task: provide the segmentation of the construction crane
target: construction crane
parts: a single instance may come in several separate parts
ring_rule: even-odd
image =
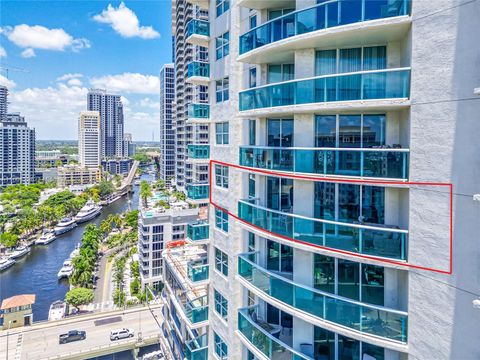
[[[9,71],[20,72],[29,73],[30,71],[26,69],[16,67],[8,66],[0,66],[0,70],[4,71],[6,74],[6,78],[9,79]]]

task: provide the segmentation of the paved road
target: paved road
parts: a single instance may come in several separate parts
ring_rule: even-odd
[[[65,319],[57,322],[41,323],[28,328],[12,329],[8,334],[8,358],[7,354],[7,331],[0,331],[0,360],[39,360],[61,355],[66,357],[70,354],[81,350],[86,351],[93,348],[124,345],[136,343],[140,331],[143,339],[152,339],[160,333],[158,325],[148,308],[142,308],[133,310],[111,312],[107,314],[96,314],[86,317]],[[84,330],[87,334],[86,340],[60,345],[58,339],[59,335],[73,329]],[[111,330],[123,327],[133,328],[135,332],[135,338],[116,342],[110,340],[109,335]],[[163,321],[161,306],[154,306],[154,313],[161,325]],[[102,316],[101,320],[108,323],[100,324],[98,316]],[[82,355],[78,358],[87,358],[90,356]]]

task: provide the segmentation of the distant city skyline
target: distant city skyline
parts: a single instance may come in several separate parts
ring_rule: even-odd
[[[163,1],[122,2],[114,1],[77,1],[73,2],[21,1],[2,1],[0,41],[0,60],[2,68],[0,75],[0,84],[8,86],[10,94],[10,112],[19,111],[36,131],[38,140],[76,140],[78,113],[86,108],[86,96],[90,88],[105,88],[109,93],[121,95],[125,113],[125,132],[132,133],[134,141],[150,141],[154,131],[155,139],[159,140],[159,72],[164,63],[171,62],[170,3]],[[117,22],[119,16],[133,21]],[[155,15],[159,13],[165,14],[166,21]]]

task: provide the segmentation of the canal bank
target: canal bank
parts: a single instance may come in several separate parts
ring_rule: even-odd
[[[133,210],[138,207],[138,187],[134,187],[136,192],[123,196],[115,202],[103,208],[100,216],[89,222],[80,225],[68,233],[58,236],[57,240],[45,246],[33,246],[29,254],[17,260],[15,265],[0,274],[0,300],[19,294],[36,294],[36,302],[33,306],[33,321],[47,320],[50,304],[56,300],[63,300],[68,289],[68,280],[57,281],[57,274],[63,263],[69,256],[77,244],[81,242],[84,227],[91,223],[99,224],[111,214],[121,213],[129,209]]]

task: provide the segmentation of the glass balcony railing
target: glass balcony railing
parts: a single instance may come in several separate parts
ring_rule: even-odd
[[[207,184],[189,184],[191,185],[187,185],[187,197],[194,200],[207,199],[209,198],[209,185]]]
[[[194,103],[188,105],[188,117],[190,118],[194,118],[209,119],[209,105],[207,104]]]
[[[194,324],[208,320],[208,299],[207,295],[198,298],[190,301],[184,304],[184,311],[187,318],[192,324]]]
[[[240,55],[244,53],[281,40],[298,35],[308,33],[319,30],[355,23],[385,18],[408,15],[410,11],[410,0],[336,0],[334,1],[327,1],[312,7],[289,13],[283,16],[276,18],[257,27],[240,36]]]
[[[255,226],[277,235],[309,244],[323,247],[383,258],[388,258],[398,260],[407,260],[407,247],[408,231],[379,225],[373,226],[361,224],[346,223],[321,219],[316,219],[270,209],[256,205],[240,199],[238,206],[239,218]]]
[[[193,282],[198,282],[207,280],[209,277],[209,265],[207,264],[200,264],[193,262],[187,264],[187,275],[189,279]]]
[[[189,144],[188,147],[188,154],[189,158],[196,159],[208,159],[210,155],[209,151],[210,149],[209,145],[207,144]]]
[[[251,344],[268,358],[274,360],[278,359],[285,360],[312,360],[314,359],[295,350],[272,335],[267,331],[268,327],[268,324],[259,324],[252,318],[252,314],[258,311],[256,306],[238,309],[238,328],[241,333]]]
[[[239,254],[238,261],[238,275],[260,291],[291,307],[307,313],[313,317],[355,330],[368,335],[373,335],[395,341],[406,343],[407,339],[408,314],[402,311],[363,303],[298,284],[277,274],[271,272],[259,266],[253,261],[254,253]]]
[[[186,342],[186,348],[185,354],[187,360],[208,360],[208,334],[204,334],[196,338]]]
[[[210,76],[209,71],[209,63],[199,62],[196,61],[189,63],[187,69],[187,78],[194,77],[208,77]]]
[[[410,68],[400,68],[398,69],[390,69],[367,71],[343,74],[324,75],[303,80],[294,80],[257,87],[240,92],[239,105],[241,111],[292,105],[345,101],[404,98],[409,98]]]
[[[187,225],[187,237],[192,240],[194,241],[198,241],[205,240],[209,238],[209,226],[208,222],[198,221],[200,222],[191,223]]]
[[[187,23],[186,32],[186,36],[188,37],[196,34],[197,35],[208,36],[210,35],[209,28],[209,22],[207,21],[196,19],[192,19]]]
[[[256,168],[280,171],[295,172],[311,174],[348,176],[382,178],[408,180],[409,151],[404,149],[362,148],[297,148],[263,147],[250,146],[240,148],[240,165]]]

